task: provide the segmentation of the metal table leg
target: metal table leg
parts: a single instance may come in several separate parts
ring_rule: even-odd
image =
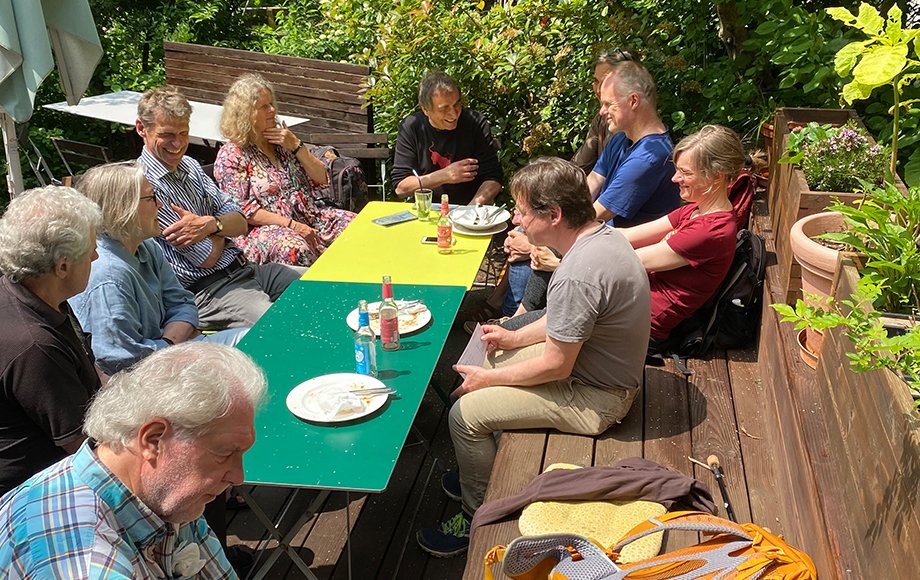
[[[309,568],[289,542],[300,529],[316,512],[329,496],[331,492],[327,490],[321,490],[290,530],[284,535],[278,526],[302,489],[296,489],[284,506],[276,522],[272,521],[257,504],[243,485],[237,488],[253,512],[269,533],[279,544],[279,549],[270,554],[265,562],[259,568],[254,567],[247,577],[253,580],[261,580],[281,555],[282,551],[288,554],[291,560],[309,580],[317,580],[316,576]]]

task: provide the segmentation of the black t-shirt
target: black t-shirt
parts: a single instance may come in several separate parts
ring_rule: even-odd
[[[447,184],[434,189],[434,200],[439,202],[441,194],[445,193],[449,195],[451,203],[468,204],[484,181],[493,180],[502,183],[504,178],[490,126],[481,113],[465,108],[460,113],[456,130],[441,130],[433,128],[424,113],[420,110],[404,119],[398,132],[391,178],[394,189],[403,179],[412,176],[413,168],[421,175],[429,174],[462,159],[473,158],[478,160],[479,166],[476,180],[464,183]]]
[[[87,404],[100,385],[89,343],[89,335],[77,336],[78,325],[66,302],[62,303],[60,312],[53,309],[25,287],[2,276],[0,280],[0,319],[4,327],[0,339],[0,496],[36,473],[67,455],[61,446],[70,444],[82,438],[83,419]]]

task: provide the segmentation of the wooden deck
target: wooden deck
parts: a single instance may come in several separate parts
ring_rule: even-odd
[[[709,471],[691,463],[688,456],[704,461],[711,454],[717,454],[724,470],[730,499],[739,521],[755,521],[783,534],[783,522],[777,519],[771,507],[780,499],[775,495],[774,470],[778,467],[767,441],[762,411],[765,404],[756,374],[756,362],[752,351],[716,352],[707,359],[687,361],[693,375],[686,377],[669,361],[664,368],[646,367],[646,387],[622,423],[596,439],[547,431],[512,432],[503,434],[486,501],[515,494],[534,476],[553,463],[571,463],[584,466],[610,465],[623,458],[641,456],[701,480],[711,488],[717,504],[722,506],[717,484]],[[483,527],[474,534],[464,580],[483,578],[482,558],[492,545],[505,544],[519,535],[515,520]],[[682,532],[666,538],[664,548],[674,548],[698,542],[698,535]],[[496,473],[504,474],[499,480],[494,477]]]

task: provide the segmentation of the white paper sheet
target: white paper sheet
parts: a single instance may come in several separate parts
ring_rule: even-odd
[[[487,352],[487,343],[481,340],[483,333],[481,325],[477,324],[467,345],[457,362],[457,365],[461,365],[482,366],[485,360]],[[464,378],[464,374],[460,373]]]

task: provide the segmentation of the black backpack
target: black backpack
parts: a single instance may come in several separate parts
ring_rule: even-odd
[[[661,355],[675,355],[686,358],[703,356],[713,347],[721,349],[743,348],[753,343],[759,330],[766,260],[766,248],[763,239],[745,228],[738,232],[734,259],[725,280],[714,295],[696,312],[677,326],[666,341],[649,349],[650,363],[660,362]]]
[[[311,148],[312,154],[323,162],[329,175],[330,182],[315,199],[317,205],[321,207],[330,207],[357,212],[368,202],[368,188],[364,172],[359,161],[350,157],[339,156],[338,152],[332,147],[325,146]]]

